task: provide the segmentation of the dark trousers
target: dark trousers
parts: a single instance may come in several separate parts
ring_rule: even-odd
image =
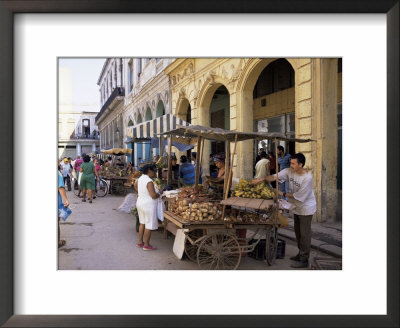
[[[299,250],[299,256],[301,261],[305,261],[309,259],[310,254],[311,240],[311,227],[312,215],[306,215],[308,216],[294,214],[294,227],[297,243]]]
[[[64,186],[67,180],[67,182],[68,191],[71,191],[71,181],[69,176],[65,176],[67,177],[63,177],[64,184]]]

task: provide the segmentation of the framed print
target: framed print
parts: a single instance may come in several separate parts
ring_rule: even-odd
[[[335,1],[314,1],[300,4],[296,1],[274,1],[266,3],[253,1],[203,2],[189,8],[184,1],[163,2],[109,1],[78,2],[64,1],[0,1],[1,51],[1,105],[3,116],[0,142],[3,150],[4,166],[1,172],[0,267],[0,324],[6,326],[175,326],[179,327],[210,326],[399,326],[398,263],[398,154],[399,105],[397,91],[399,83],[398,53],[399,1],[351,1],[339,4]],[[365,253],[372,251],[371,262],[353,272],[365,272],[365,277],[359,276],[358,280],[373,279],[375,270],[380,281],[372,281],[368,290],[360,284],[353,292],[338,298],[336,304],[340,315],[335,315],[334,303],[324,314],[323,301],[334,295],[336,283],[347,278],[354,266],[347,260],[342,275],[326,274],[324,286],[317,292],[322,277],[311,273],[303,279],[316,281],[315,285],[294,286],[290,275],[263,275],[245,272],[221,275],[202,272],[204,279],[195,291],[191,311],[187,288],[179,279],[185,273],[175,272],[175,283],[170,273],[163,272],[162,276],[150,271],[142,273],[118,272],[113,277],[104,272],[73,271],[61,272],[46,281],[39,275],[54,270],[42,250],[46,243],[32,242],[28,246],[37,251],[33,258],[29,256],[25,265],[16,253],[24,240],[31,241],[33,236],[43,237],[27,228],[21,225],[20,217],[41,206],[40,214],[28,215],[32,221],[50,217],[35,189],[21,184],[21,180],[31,181],[22,165],[27,161],[38,163],[45,157],[54,158],[47,144],[35,152],[25,146],[15,146],[28,130],[37,140],[52,139],[52,129],[32,129],[23,116],[32,117],[28,110],[21,116],[21,107],[46,112],[45,126],[52,122],[56,57],[81,55],[85,57],[146,56],[147,52],[156,55],[144,37],[163,32],[163,28],[170,33],[174,49],[168,48],[168,37],[157,42],[161,56],[179,57],[217,55],[216,49],[222,49],[233,57],[283,55],[343,57],[344,69],[353,70],[352,78],[344,79],[344,89],[349,102],[346,120],[352,123],[353,132],[369,133],[372,122],[387,130],[370,137],[366,143],[359,143],[348,134],[343,137],[352,141],[354,150],[345,154],[347,163],[354,162],[363,170],[372,164],[362,162],[364,157],[377,156],[387,167],[373,170],[373,174],[368,180],[377,180],[380,191],[376,201],[381,209],[363,220],[358,230],[354,221],[344,241],[352,251],[343,256],[348,259],[367,258]],[[344,39],[340,49],[351,48],[358,44],[364,55],[353,55],[326,45],[324,33],[326,27],[326,38],[338,41],[325,25],[313,31],[314,37],[297,38],[289,47],[284,41],[289,27],[279,21],[284,13],[299,14],[380,14],[369,31],[367,15],[353,20],[344,15],[340,25],[334,25],[334,15],[328,17],[339,33],[351,35],[351,39]],[[349,87],[349,81],[365,83],[366,72],[356,73],[357,56],[365,58],[369,56],[377,61],[369,70],[386,98],[386,113],[384,100],[377,103],[371,93]],[[140,294],[147,301],[156,299],[148,309],[134,301],[135,296],[135,282],[144,280],[146,275],[168,282],[151,289],[152,296]],[[362,296],[366,299],[372,295],[381,300],[379,309],[352,314],[343,310],[347,301]],[[353,169],[347,171],[343,171],[345,196],[359,204],[362,197],[350,193],[360,194],[363,185]],[[263,32],[253,43],[265,52],[247,49],[246,36],[260,29],[263,19],[277,24],[276,35]],[[277,304],[268,311],[272,297],[291,310],[295,303],[296,288],[306,291],[307,304],[314,299],[316,304],[296,311],[282,309]],[[166,15],[151,16],[152,13],[185,13],[186,16],[173,16],[177,23],[173,30],[163,25],[167,20]],[[106,20],[97,22],[95,15],[87,16],[77,15],[72,23],[67,21],[72,13],[102,13]],[[377,235],[386,229],[386,239],[371,235],[372,216],[377,220]],[[365,104],[367,99],[379,109],[372,116],[368,106],[363,113],[357,102]],[[43,90],[41,103],[34,102],[29,92]],[[210,13],[236,13],[236,16],[218,16],[218,20]],[[387,158],[364,151],[379,152],[383,145]],[[62,301],[51,291],[56,281]],[[67,289],[81,291],[73,301]],[[209,35],[209,43],[190,36]],[[118,46],[114,40],[127,41],[126,50]],[[63,14],[54,18],[52,30],[46,24],[55,14]],[[277,283],[269,289],[263,284],[269,279]],[[33,79],[20,75],[24,71],[36,74]],[[33,44],[43,52],[28,53]],[[35,264],[39,277],[29,277]],[[61,39],[72,48],[58,48]],[[89,39],[96,53],[86,51]],[[33,296],[41,293],[43,298],[33,304]],[[68,33],[62,31],[57,22],[67,25]],[[291,27],[306,28],[294,20]],[[375,251],[385,249],[386,242],[386,258]],[[136,44],[128,42],[135,31]],[[106,309],[112,303],[118,304],[119,308]],[[130,33],[123,39],[117,32],[124,34],[128,29]],[[32,62],[24,59],[35,56],[38,61]],[[27,47],[19,45],[21,39],[28,43]],[[36,204],[27,199],[31,192]],[[372,212],[379,207],[369,203]],[[365,208],[351,215],[368,212]],[[234,285],[235,279],[247,283]],[[40,75],[47,76],[47,81],[40,80]],[[377,244],[371,249],[371,238]],[[82,301],[88,305],[79,310]],[[193,22],[202,27],[192,28]],[[138,16],[117,15],[132,13]],[[378,39],[385,34],[387,40]],[[31,119],[31,124],[40,122]],[[204,308],[198,309],[201,301]]]

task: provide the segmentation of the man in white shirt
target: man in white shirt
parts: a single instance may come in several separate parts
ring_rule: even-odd
[[[290,164],[290,168],[287,168],[279,172],[278,177],[280,182],[287,181],[289,185],[289,192],[278,191],[279,195],[286,197],[295,207],[293,211],[294,217],[294,227],[299,253],[295,256],[291,257],[290,259],[298,262],[290,266],[296,268],[303,268],[308,267],[308,262],[310,254],[311,238],[311,223],[313,215],[316,211],[316,200],[312,189],[313,183],[311,173],[304,169],[305,161],[305,156],[301,153],[297,153],[291,157]],[[273,182],[276,178],[276,174],[268,177],[253,180],[253,183],[258,183],[264,181]]]
[[[269,162],[271,162],[267,159],[267,155],[265,151],[261,151],[260,154],[260,160],[257,161],[255,168],[256,171],[254,179],[262,178],[266,178],[270,173],[269,172]]]
[[[71,191],[71,179],[70,181],[71,168],[68,158],[64,158],[62,164],[61,162],[63,180],[65,186],[65,182],[67,181],[68,191]]]

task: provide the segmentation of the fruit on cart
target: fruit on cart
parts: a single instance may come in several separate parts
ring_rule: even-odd
[[[171,205],[171,211],[180,216],[186,221],[211,221],[218,220],[221,216],[221,205],[214,202],[209,201],[201,202],[195,202],[189,198],[187,199],[178,199],[175,203]]]
[[[237,197],[251,198],[258,199],[270,199],[274,197],[275,195],[274,191],[271,189],[269,185],[265,183],[261,183],[256,185],[251,184],[250,181],[246,180],[247,179],[241,178],[239,182],[234,191],[234,195]]]

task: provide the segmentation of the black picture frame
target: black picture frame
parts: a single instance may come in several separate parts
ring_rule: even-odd
[[[0,193],[0,324],[6,327],[154,327],[158,326],[183,327],[213,326],[248,327],[399,327],[399,186],[399,73],[399,0],[310,0],[306,1],[290,0],[259,1],[255,0],[226,0],[222,1],[208,0],[194,2],[183,0],[160,0],[146,1],[102,0],[84,1],[62,0],[58,1],[50,0],[37,1],[1,0],[0,5],[0,61],[1,65],[0,84],[0,148],[4,154],[3,161],[7,166],[0,172],[1,189]],[[44,315],[14,315],[13,297],[13,206],[14,196],[13,177],[15,173],[13,167],[13,30],[13,16],[17,13],[157,13],[385,13],[387,18],[387,212],[387,315],[372,315],[368,316],[348,315],[283,316],[279,315],[231,316],[198,316],[179,315],[168,316],[144,315],[132,316]],[[368,265],[374,265],[372,259]],[[371,182],[376,177],[371,176]]]

